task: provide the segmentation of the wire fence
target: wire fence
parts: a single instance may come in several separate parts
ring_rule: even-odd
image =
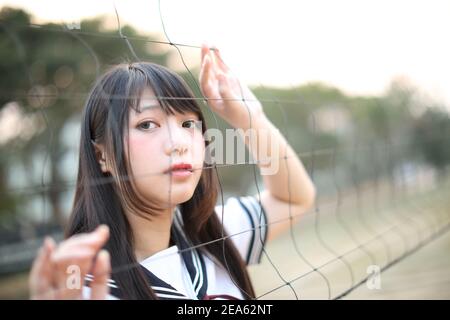
[[[437,239],[448,234],[450,225],[447,170],[438,171],[415,159],[414,150],[419,150],[424,143],[420,137],[394,136],[394,127],[404,127],[403,123],[391,123],[382,134],[384,140],[366,138],[363,134],[365,123],[358,123],[356,116],[351,122],[360,129],[347,134],[345,144],[332,143],[325,146],[317,141],[324,135],[319,126],[323,116],[293,84],[290,89],[296,96],[287,98],[277,96],[261,83],[257,89],[266,94],[257,99],[277,117],[278,127],[288,142],[293,143],[302,132],[291,116],[292,107],[308,111],[308,148],[295,152],[305,165],[318,191],[315,207],[302,215],[299,223],[293,224],[294,215],[266,224],[269,228],[273,224],[290,221],[289,232],[264,247],[262,264],[249,268],[258,299],[274,298],[295,299],[341,299],[374,280],[372,273],[367,274],[370,267],[375,267],[379,276]],[[37,102],[26,114],[41,117],[42,134],[47,136],[45,146],[36,152],[42,157],[39,184],[28,183],[18,186],[6,184],[0,190],[1,197],[13,197],[25,202],[27,198],[40,199],[40,220],[44,225],[43,229],[32,228],[18,241],[5,241],[0,248],[0,270],[4,276],[28,269],[44,234],[52,234],[58,239],[62,239],[60,220],[56,221],[51,213],[56,208],[48,203],[55,196],[60,203],[64,194],[72,195],[77,180],[53,181],[47,177],[54,172],[53,147],[61,141],[61,130],[67,119],[55,116],[64,104],[47,105],[49,99],[80,103],[89,93],[77,88],[69,92],[45,92],[39,89],[45,86],[35,79],[27,49],[33,39],[23,39],[24,31],[43,32],[73,38],[91,59],[96,80],[104,67],[96,49],[89,42],[89,38],[107,39],[124,44],[130,61],[142,61],[141,50],[135,48],[137,43],[166,46],[177,54],[185,69],[185,76],[196,94],[195,99],[207,105],[210,99],[203,95],[195,73],[186,61],[182,49],[199,50],[199,45],[172,42],[165,25],[163,2],[158,1],[160,18],[165,40],[155,40],[133,35],[125,35],[118,10],[114,7],[117,26],[117,33],[95,32],[78,29],[72,30],[65,26],[52,24],[18,23],[0,19],[0,34],[13,46],[22,69],[17,71],[25,84],[16,90],[0,92],[4,104],[16,101]],[[252,184],[248,189],[256,192],[260,202],[263,185],[258,174],[258,161],[227,164],[210,164],[193,170],[212,170],[219,180],[221,204],[225,203],[226,195],[234,192],[224,190],[222,182],[226,174],[237,168],[246,172]],[[427,129],[432,138],[425,135],[426,143],[444,146],[450,137],[437,125]],[[120,177],[89,181],[88,185],[110,184],[118,179],[123,181],[148,177],[157,174],[150,172],[140,177]],[[235,234],[224,235],[210,242],[179,250],[176,254],[202,247],[254,230],[254,228]],[[214,128],[225,130],[225,124],[206,106],[205,111]],[[331,116],[329,135],[336,137],[341,135],[337,113]],[[125,265],[113,268],[112,274],[138,266]],[[300,190],[290,190],[290,175],[285,185],[290,196]],[[406,114],[411,115],[415,104],[406,104]],[[281,161],[289,172],[288,158],[280,157]],[[174,97],[155,97],[169,102]],[[254,101],[242,98],[245,105]],[[446,110],[440,110],[448,117]],[[228,253],[224,251],[225,262]],[[6,163],[5,168],[13,164]]]

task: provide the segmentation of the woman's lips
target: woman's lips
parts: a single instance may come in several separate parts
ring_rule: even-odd
[[[193,174],[192,171],[188,170],[174,170],[169,172],[169,175],[170,173],[172,177],[183,178],[185,178],[191,176]]]
[[[172,177],[177,178],[186,178],[192,175],[193,174],[192,169],[192,165],[187,163],[176,163],[171,166],[170,169],[166,170],[166,173],[170,174]]]

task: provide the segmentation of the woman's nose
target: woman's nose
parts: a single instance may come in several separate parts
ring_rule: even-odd
[[[186,153],[188,149],[186,146],[176,143],[175,142],[172,146],[171,151],[170,149],[169,155],[171,155],[175,153],[179,155],[182,155]]]
[[[166,147],[166,152],[169,156],[175,153],[179,155],[185,154],[189,149],[190,140],[184,131],[176,125],[169,125],[168,127]]]

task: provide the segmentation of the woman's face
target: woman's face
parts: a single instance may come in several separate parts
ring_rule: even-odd
[[[185,202],[191,198],[198,183],[202,172],[205,148],[201,124],[197,115],[191,112],[170,114],[164,113],[152,90],[148,88],[143,91],[140,101],[139,112],[131,108],[129,118],[129,130],[128,141],[124,141],[128,147],[133,179],[138,192],[153,204],[166,208]],[[186,164],[195,170],[180,170],[172,171],[171,167],[178,164]]]

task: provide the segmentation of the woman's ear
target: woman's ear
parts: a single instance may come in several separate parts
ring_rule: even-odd
[[[107,166],[106,162],[106,158],[104,149],[105,149],[103,145],[100,144],[95,142],[96,141],[91,140],[95,150],[95,154],[97,162],[98,162],[103,173],[109,173],[110,171]]]

